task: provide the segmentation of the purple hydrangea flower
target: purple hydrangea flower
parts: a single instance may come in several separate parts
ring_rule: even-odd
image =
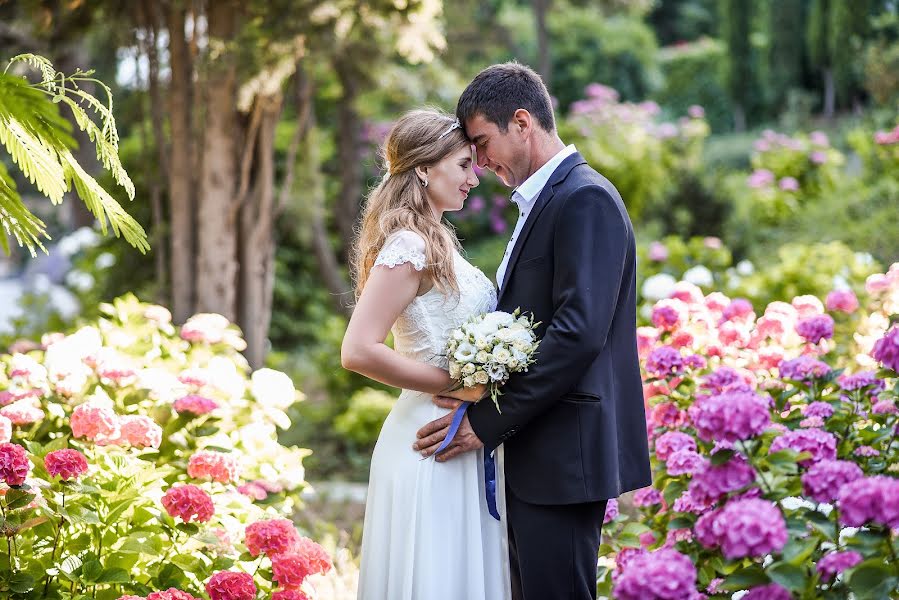
[[[706,441],[723,441],[732,442],[748,439],[762,433],[770,424],[769,408],[766,399],[754,393],[745,391],[732,391],[701,399],[689,408],[689,414],[700,438]]]
[[[657,438],[655,442],[655,453],[659,460],[666,461],[673,453],[683,449],[696,450],[697,446],[695,440],[690,435],[677,431],[668,431]]]
[[[702,356],[697,354],[693,354],[688,356],[684,359],[683,363],[687,368],[696,369],[704,369],[707,365],[707,360]]]
[[[877,378],[873,371],[862,371],[854,374],[843,374],[838,377],[837,381],[844,390],[853,391],[874,385],[872,391],[876,393],[884,389],[884,384],[883,380]]]
[[[691,449],[683,449],[675,452],[670,455],[666,463],[666,469],[669,475],[676,476],[686,474],[694,474],[704,469],[708,462],[703,456]]]
[[[821,460],[832,460],[836,458],[836,451],[837,439],[833,434],[816,428],[789,431],[778,437],[772,442],[769,452],[774,453],[784,449],[790,449],[800,452],[807,452],[811,453],[811,458],[799,462],[803,466],[809,466]]]
[[[779,365],[780,376],[787,379],[805,381],[826,376],[831,372],[831,368],[825,363],[809,356],[804,355],[794,359],[782,361]]]
[[[824,314],[804,318],[798,321],[795,328],[798,334],[812,344],[816,344],[825,339],[829,339],[833,337],[834,329],[834,320],[830,315]]]
[[[664,377],[682,372],[684,367],[683,362],[683,358],[678,350],[669,346],[661,346],[652,350],[647,359],[645,364],[646,372],[657,377]]]
[[[724,321],[730,321],[736,319],[748,319],[753,312],[753,307],[750,301],[743,298],[736,298],[724,309],[722,317]]]
[[[872,447],[867,445],[863,445],[856,448],[853,452],[854,455],[862,457],[870,457],[879,456],[880,452],[876,449]]]
[[[855,551],[845,551],[841,552],[832,552],[825,555],[818,562],[816,569],[822,575],[822,579],[829,581],[837,574],[841,573],[846,570],[853,567],[862,562],[863,558],[861,554]]]
[[[776,583],[773,583],[762,586],[757,586],[750,589],[748,593],[741,598],[741,600],[792,600],[792,596],[788,590]]]
[[[784,518],[778,507],[770,501],[759,499],[743,499],[729,502],[720,512],[717,519],[720,524],[721,534],[718,541],[725,556],[729,559],[748,557],[758,557],[781,551],[787,540],[787,530]]]
[[[828,503],[835,500],[842,485],[863,477],[863,471],[857,464],[851,461],[839,460],[822,460],[813,465],[801,478],[805,494],[817,502]]]
[[[727,462],[720,465],[707,464],[706,468],[695,473],[688,488],[692,497],[703,503],[711,503],[728,493],[742,489],[755,481],[755,470],[741,457],[735,456]]]
[[[694,599],[698,597],[696,590],[696,569],[690,558],[672,549],[661,549],[653,552],[637,555],[628,562],[616,581],[614,591],[615,597],[621,600],[670,599]]]
[[[662,503],[662,497],[661,492],[653,487],[646,487],[635,492],[633,496],[633,505],[640,507],[645,507],[657,505]]]
[[[886,367],[895,371],[899,371],[899,326],[893,326],[884,336],[875,343],[872,352],[872,357]]]
[[[774,175],[770,170],[764,169],[759,169],[754,171],[747,179],[747,183],[752,189],[757,189],[770,186],[774,183]]]
[[[845,525],[859,527],[870,521],[882,524],[894,529],[899,527],[899,479],[881,475],[860,478],[846,484],[840,488],[837,502],[840,512],[840,522]]]
[[[607,524],[619,516],[619,508],[617,499],[609,499],[607,503],[603,521],[603,524]]]
[[[676,512],[680,512],[698,514],[702,514],[710,508],[711,503],[697,499],[689,490],[684,492],[676,499],[672,508]]]
[[[816,401],[804,407],[802,411],[803,415],[810,417],[819,417],[823,419],[826,419],[833,415],[834,409],[830,404],[820,401]]]
[[[881,400],[873,405],[871,413],[876,414],[896,414],[899,410],[897,407],[895,402],[891,400]]]
[[[713,372],[706,376],[699,387],[710,391],[714,394],[718,394],[725,391],[753,391],[751,387],[745,381],[736,370],[728,366],[721,366]]]

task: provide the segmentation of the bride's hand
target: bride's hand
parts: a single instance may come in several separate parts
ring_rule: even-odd
[[[452,391],[446,391],[441,393],[440,396],[452,398],[459,400],[471,402],[476,402],[483,398],[487,393],[487,385],[483,384],[476,384],[475,386],[466,388],[465,387]]]

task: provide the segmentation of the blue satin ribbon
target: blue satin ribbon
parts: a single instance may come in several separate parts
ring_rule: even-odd
[[[486,446],[484,449],[484,463],[485,491],[486,501],[489,513],[497,520],[500,520],[496,500],[496,469],[494,457],[492,452],[487,452]],[[448,431],[444,440],[435,452],[435,456],[444,451],[450,444],[456,435],[467,410],[472,403],[470,402],[463,402],[456,410]]]

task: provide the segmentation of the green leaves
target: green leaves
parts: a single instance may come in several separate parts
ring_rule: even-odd
[[[860,564],[852,570],[848,580],[848,586],[859,600],[873,600],[889,597],[899,583],[899,578],[895,574],[895,566],[881,559],[871,559]]]
[[[143,253],[150,249],[145,231],[92,176],[85,171],[70,152],[78,145],[70,135],[71,125],[59,112],[59,105],[68,107],[78,128],[86,133],[95,146],[98,159],[124,189],[130,199],[134,199],[135,189],[118,156],[118,135],[112,111],[112,98],[108,87],[80,71],[68,77],[56,71],[46,58],[31,54],[23,54],[13,58],[9,63],[24,62],[41,71],[42,80],[31,85],[26,78],[0,72],[0,142],[24,176],[55,205],[61,203],[65,194],[73,188],[88,208],[98,219],[105,235],[107,226]],[[13,180],[0,162],[0,222],[7,235],[13,236],[19,245],[26,247],[34,254],[35,247],[46,251],[40,240],[49,239],[42,221],[33,215],[22,202]],[[107,104],[81,89],[78,84],[87,80],[100,86],[107,93]],[[0,241],[5,252],[9,252],[8,238],[4,235]],[[99,117],[100,125],[94,122],[91,112]]]

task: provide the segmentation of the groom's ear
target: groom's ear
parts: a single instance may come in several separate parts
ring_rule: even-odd
[[[512,122],[511,120],[512,125],[518,127],[518,130],[522,133],[525,138],[529,137],[533,128],[533,119],[531,114],[526,109],[520,108],[513,113]]]

